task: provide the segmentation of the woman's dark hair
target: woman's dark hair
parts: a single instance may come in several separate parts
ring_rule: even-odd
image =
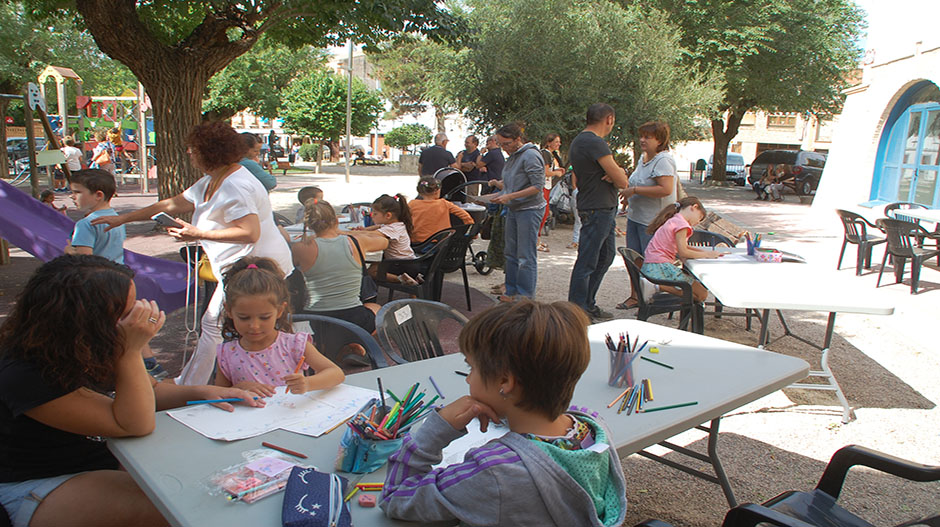
[[[229,124],[221,121],[210,121],[194,126],[186,139],[186,144],[198,153],[206,168],[212,169],[236,163],[244,157],[248,150],[241,135],[234,130]]]
[[[707,213],[701,201],[697,197],[691,196],[686,196],[678,201],[668,205],[663,208],[652,221],[647,228],[646,232],[652,235],[667,221],[675,215],[681,210],[693,206],[697,206],[703,213]]]
[[[542,141],[541,148],[546,149],[548,148],[549,143],[560,137],[558,133],[549,133],[544,136]]]
[[[244,132],[239,134],[247,150],[251,149],[258,144],[262,141],[254,134],[250,132]]]
[[[405,225],[408,234],[411,236],[413,231],[413,224],[409,207],[405,196],[399,193],[394,197],[384,194],[374,201],[372,205],[373,210],[385,213],[392,213],[394,217]]]
[[[127,267],[98,256],[88,255],[62,255],[40,266],[29,279],[8,316],[0,328],[0,356],[29,363],[38,369],[49,384],[60,385],[71,391],[81,387],[112,388],[115,380],[114,363],[124,352],[124,337],[117,324],[127,308],[127,300],[134,273]]]
[[[657,153],[670,149],[670,128],[665,122],[657,121],[652,121],[645,123],[638,128],[638,136],[653,137],[659,142],[657,149]]]
[[[305,232],[308,228],[318,235],[331,227],[338,222],[335,212],[331,204],[325,201],[309,198],[304,205],[304,216],[303,220]]]
[[[241,338],[234,326],[233,318],[228,316],[228,312],[240,296],[265,295],[270,295],[275,306],[284,306],[283,314],[278,319],[275,326],[277,330],[287,333],[293,332],[289,319],[290,311],[289,294],[283,272],[275,261],[269,258],[253,257],[248,256],[241,259],[234,263],[224,274],[223,279],[226,309],[223,315],[222,335],[225,340],[230,340]]]
[[[500,127],[495,134],[508,139],[520,139],[524,142],[528,142],[528,138],[525,135],[523,126],[518,123],[511,123]]]

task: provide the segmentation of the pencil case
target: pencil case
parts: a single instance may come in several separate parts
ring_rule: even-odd
[[[363,437],[347,427],[340,443],[336,469],[345,472],[361,474],[373,472],[385,464],[389,456],[401,448],[403,442],[401,438],[385,440],[376,440]]]
[[[322,473],[313,468],[295,467],[290,473],[287,483],[282,509],[282,524],[286,527],[352,527],[351,516],[348,504],[344,500],[349,481],[333,473]]]
[[[763,249],[757,248],[754,255],[757,261],[761,262],[770,263],[777,263],[782,262],[783,254],[775,249]]]

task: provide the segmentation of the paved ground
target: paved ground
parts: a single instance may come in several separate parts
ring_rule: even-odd
[[[935,406],[940,394],[936,381],[940,366],[931,329],[940,314],[940,274],[935,261],[926,266],[920,282],[924,291],[915,296],[909,295],[909,281],[895,286],[889,268],[879,289],[874,288],[882,250],[875,250],[875,267],[854,278],[854,247],[849,246],[842,275],[851,278],[860,289],[896,308],[894,316],[839,315],[831,356],[832,366],[858,418],[843,426],[837,401],[827,393],[785,389],[741,408],[724,418],[719,449],[740,502],[765,500],[786,489],[812,489],[832,453],[844,444],[860,444],[927,464],[940,465],[940,413]],[[689,192],[702,198],[707,207],[756,232],[773,232],[766,243],[801,254],[824,271],[834,269],[841,241],[841,226],[832,211],[815,212],[789,194],[784,203],[755,202],[752,193],[742,188],[705,188],[686,183]],[[684,526],[718,525],[728,507],[718,487],[634,455],[623,460],[630,504],[625,526],[654,516]],[[324,173],[281,177],[271,197],[275,209],[291,217],[299,206],[295,199],[297,188],[318,183],[333,204],[371,200],[381,193],[402,192],[411,197],[418,177],[399,175],[394,167],[356,167],[351,184],[343,182],[343,167],[324,167]],[[895,479],[862,469],[852,472],[841,500],[876,525],[887,525],[935,510],[940,484],[899,484]],[[545,238],[551,252],[539,254],[538,298],[545,301],[566,299],[569,273],[576,253],[564,247],[570,242],[570,226],[562,225]],[[13,297],[38,263],[14,248],[12,265],[0,267],[0,321],[8,310]],[[174,313],[153,347],[169,370],[178,370],[186,331],[183,310]],[[176,259],[179,245],[142,224],[129,227],[129,249]],[[597,303],[622,318],[634,318],[635,311],[614,311],[613,306],[627,295],[628,283],[623,263],[615,261],[604,281]],[[743,319],[707,319],[706,335],[751,345],[756,344],[756,332],[745,331]],[[474,314],[493,301],[488,289],[503,280],[499,270],[485,277],[469,271]],[[821,340],[826,321],[822,315],[794,313],[790,319],[795,330]],[[448,276],[444,300],[467,314],[459,272]],[[135,208],[153,202],[155,196],[138,194],[128,186],[114,202],[118,210]],[[791,338],[772,343],[771,350],[803,357],[812,363],[816,355]],[[704,451],[704,433],[690,431],[673,439],[677,443]],[[662,316],[651,321],[675,325]]]

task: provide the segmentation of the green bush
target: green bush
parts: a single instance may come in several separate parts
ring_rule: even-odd
[[[405,150],[414,145],[430,142],[432,136],[429,128],[423,125],[414,123],[416,124],[406,124],[391,130],[384,136],[385,144],[398,149]]]
[[[316,160],[316,153],[319,146],[318,144],[310,143],[306,143],[301,145],[299,149],[298,154],[300,158],[307,162],[314,161]]]

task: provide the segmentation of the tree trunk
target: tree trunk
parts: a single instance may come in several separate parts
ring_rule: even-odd
[[[747,109],[739,109],[735,108],[728,111],[727,127],[723,119],[715,119],[711,121],[711,125],[714,142],[711,179],[715,181],[723,182],[727,180],[726,167],[727,154],[730,141],[736,136],[742,119]]]
[[[323,139],[317,141],[318,149],[317,147],[316,158],[317,161],[316,172],[318,175],[321,171],[322,165],[322,151],[324,144]]]
[[[443,108],[434,104],[435,121],[438,134],[439,133],[446,133],[445,122],[445,114]]]

